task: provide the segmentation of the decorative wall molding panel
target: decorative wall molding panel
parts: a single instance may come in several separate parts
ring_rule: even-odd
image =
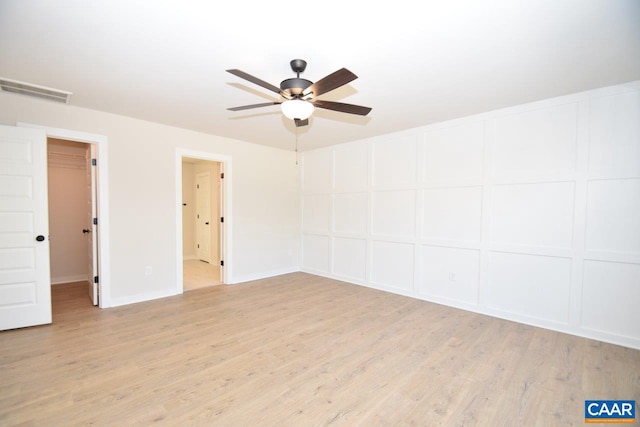
[[[640,222],[640,81],[486,113],[376,138],[302,153],[303,271],[490,315],[640,349]]]

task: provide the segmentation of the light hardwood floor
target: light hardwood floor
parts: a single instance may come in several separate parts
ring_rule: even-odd
[[[221,284],[220,275],[220,266],[211,264],[200,260],[183,260],[183,289],[186,291]]]
[[[60,288],[54,292],[54,324],[0,333],[0,425],[54,426],[83,425],[254,426],[362,425],[471,426],[537,426],[584,425],[584,399],[640,399],[640,351],[545,330],[301,273],[296,273],[239,285],[207,287],[178,296],[106,310],[94,308]]]

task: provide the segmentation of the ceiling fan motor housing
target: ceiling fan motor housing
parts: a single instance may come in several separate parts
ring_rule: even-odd
[[[308,87],[312,85],[312,82],[308,80],[300,78],[290,78],[282,81],[280,85],[280,89],[284,92],[296,97],[300,96],[304,90]]]

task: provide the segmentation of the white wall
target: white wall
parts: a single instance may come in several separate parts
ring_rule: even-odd
[[[91,226],[88,220],[90,213],[90,207],[87,183],[88,176],[85,157],[88,147],[87,143],[76,146],[61,143],[54,140],[49,140],[48,147],[48,169],[50,272],[52,284],[64,283],[89,280],[89,238],[87,234],[83,234],[82,230]]]
[[[233,283],[298,270],[300,263],[300,233],[299,172],[293,153],[244,142],[77,107],[3,93],[0,97],[0,124],[11,125],[22,122],[103,135],[108,138],[110,231],[111,297],[106,306],[123,304],[175,294],[177,271],[176,202],[176,149],[181,148],[230,156],[233,163],[232,275],[226,282]],[[152,275],[144,275],[146,266],[152,266]]]
[[[528,104],[380,137],[303,153],[303,270],[405,295],[569,333],[640,348],[640,176],[640,81],[632,83]]]

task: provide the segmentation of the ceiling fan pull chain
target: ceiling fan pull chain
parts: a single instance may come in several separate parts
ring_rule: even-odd
[[[295,151],[296,163],[296,167],[298,164],[298,128],[296,125],[295,130]]]

